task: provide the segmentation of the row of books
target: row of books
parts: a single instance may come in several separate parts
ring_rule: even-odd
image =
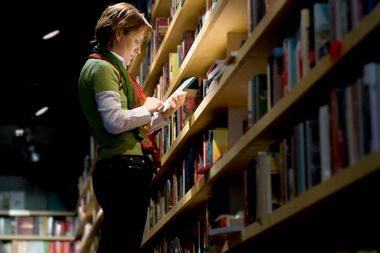
[[[177,51],[173,52],[169,52],[168,56],[168,60],[163,64],[162,70],[162,74],[160,77],[155,89],[154,95],[159,98],[162,99],[169,87],[171,82],[175,79],[178,74],[181,65],[186,56],[190,49],[194,41],[194,31],[188,30],[183,32],[182,38],[180,42],[177,46]]]
[[[77,227],[78,219],[73,216],[67,216],[63,217],[57,216],[17,216],[13,217],[0,217],[0,235],[28,235],[51,236],[74,236]]]
[[[165,95],[167,89],[171,82],[176,76],[181,65],[192,45],[203,24],[211,12],[217,1],[215,0],[205,0],[205,8],[198,22],[193,29],[190,29],[183,31],[182,37],[177,45],[176,50],[168,53],[168,59],[162,66],[162,73],[159,79],[157,89],[154,93],[156,97],[161,98]],[[170,13],[169,17],[157,17],[155,24],[155,32],[148,44],[148,48],[145,57],[140,65],[139,78],[140,83],[143,83],[149,71],[148,70],[156,55],[164,38],[164,34],[167,30],[175,12],[183,3],[183,1],[176,1],[171,2]]]
[[[29,241],[17,240],[9,242],[0,241],[0,252],[5,253],[72,253],[79,251],[75,249],[79,246],[75,242],[69,241]]]
[[[164,127],[160,132],[156,134],[156,141],[160,149],[161,156],[163,156],[170,148],[179,134],[182,130],[185,125],[189,120],[191,116],[199,105],[199,100],[198,89],[189,88],[185,90],[187,93],[184,104],[172,115],[170,124]]]
[[[243,219],[243,201],[241,193],[243,189],[241,177],[237,177],[226,183],[222,188],[217,190],[214,195],[210,197],[208,201],[195,208],[192,213],[188,215],[186,220],[176,225],[182,227],[173,234],[170,229],[161,237],[158,242],[152,245],[148,252],[213,252],[214,246],[219,242],[221,237],[231,233],[237,232],[242,230],[244,226]]]
[[[331,90],[328,103],[318,107],[318,114],[313,114],[307,119],[296,124],[289,135],[280,142],[273,145],[272,152],[257,154],[257,159],[251,162],[247,172],[247,189],[246,194],[249,200],[247,204],[248,210],[246,219],[252,222],[273,210],[273,207],[277,207],[302,194],[312,187],[338,173],[346,167],[354,164],[365,156],[380,149],[379,99],[380,93],[380,63],[370,62],[363,66],[363,75],[351,84],[343,84]],[[261,162],[263,154],[265,158],[265,163]]]
[[[281,45],[273,49],[272,53],[268,58],[268,69],[267,73],[268,81],[268,85],[267,89],[270,94],[268,105],[268,109],[285,94],[289,92],[302,78],[306,76],[313,67],[328,53],[334,57],[339,56],[339,44],[346,34],[354,28],[366,14],[368,14],[375,6],[375,1],[359,0],[337,0],[335,1],[319,2],[307,4],[299,13],[299,25],[293,36],[289,36],[284,38]]]
[[[351,30],[356,26],[361,19],[373,9],[376,3],[373,1],[358,1],[336,0],[338,1],[318,2],[309,4],[304,8],[302,8],[299,14],[299,25],[294,36],[285,37],[280,45],[273,49],[267,60],[267,73],[253,76],[248,84],[248,119],[250,124],[254,123],[282,97],[293,89],[296,84],[309,73],[309,72],[320,60],[325,55],[329,52],[332,56],[340,53],[335,51],[340,49],[335,45]],[[342,20],[338,19],[339,16],[345,17]]]
[[[186,193],[212,166],[229,148],[229,130],[225,127],[216,127],[218,128],[210,129],[200,136],[197,141],[194,140],[184,156],[178,162],[170,173],[165,182],[156,192],[151,200],[149,211],[149,218],[150,216],[148,227],[152,228],[171,208],[175,206],[178,202]]]

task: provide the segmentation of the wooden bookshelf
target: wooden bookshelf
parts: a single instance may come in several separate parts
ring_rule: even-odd
[[[86,253],[88,252],[91,245],[94,241],[94,237],[98,235],[101,226],[104,218],[103,211],[100,209],[95,218],[95,221],[92,226],[90,233],[85,237],[81,244],[80,251],[80,253]]]
[[[203,76],[211,63],[216,59],[221,58],[225,58],[226,52],[226,45],[227,31],[241,32],[246,30],[247,26],[246,15],[246,11],[244,7],[243,1],[233,4],[227,1],[218,1],[194,42],[190,50],[184,60],[177,76],[171,83],[169,88],[165,96],[166,99],[172,91],[177,87],[182,79],[187,77],[197,69],[195,76]],[[191,127],[187,124],[171,146],[170,150],[162,157],[162,167],[156,180],[160,178],[161,174],[165,174],[166,170],[171,166],[173,156],[178,155],[185,147],[184,143],[189,140],[201,130],[206,125],[213,119],[213,110],[201,110],[200,107],[207,107],[211,105],[216,101],[212,99],[222,94],[215,92],[218,94],[209,95],[203,100],[196,112],[202,111],[202,124],[198,126],[191,121]],[[243,105],[246,101],[246,89],[240,89],[240,82],[237,82],[234,89],[231,89],[228,94],[229,98],[223,97],[218,99],[218,103],[224,107],[235,105]],[[228,87],[223,85],[217,85],[217,91],[221,87]],[[221,82],[224,82],[223,79],[226,74],[223,75]],[[210,49],[210,42],[214,46]],[[240,63],[235,63],[237,67]]]
[[[144,81],[143,86],[143,90],[145,94],[149,95],[153,94],[157,80],[162,71],[162,66],[168,59],[169,52],[177,52],[177,46],[182,38],[182,32],[188,29],[194,29],[198,19],[199,14],[204,6],[204,0],[193,0],[191,1],[185,1],[184,5],[177,10],[170,23],[167,31],[164,37],[160,47],[157,53],[153,58],[148,71],[148,74]]]
[[[0,235],[0,240],[8,240],[15,241],[13,240],[28,241],[34,241],[32,240],[39,241],[72,241],[74,240],[74,236],[48,236],[30,235]]]
[[[360,49],[364,48],[373,34],[378,34],[380,25],[380,4],[364,18],[355,29],[349,32],[341,42],[340,54],[336,57],[325,56],[287,95],[283,97],[222,156],[205,176],[190,189],[182,198],[143,238],[142,247],[148,247],[171,224],[182,218],[196,206],[205,201],[216,185],[231,176],[242,172],[258,151],[267,150],[269,146],[285,137],[296,123],[305,118],[304,108],[314,107],[319,98],[326,96],[328,90],[337,85],[330,82],[334,73],[344,73],[360,55]],[[251,250],[263,251],[265,245],[277,240],[286,244],[298,236],[303,239],[302,232],[320,224],[339,227],[344,221],[339,216],[346,218],[352,216],[359,221],[352,222],[354,229],[358,229],[354,235],[364,228],[360,221],[379,223],[379,220],[372,217],[380,210],[371,198],[380,177],[380,150],[366,156],[353,165],[347,167],[327,180],[315,185],[307,191],[246,228],[240,233],[235,233],[226,239],[227,246],[223,248],[223,252],[245,252]],[[153,183],[158,184],[179,156],[188,149],[187,145],[193,137],[209,125],[214,113],[221,109],[236,106],[247,106],[247,82],[254,74],[265,73],[266,59],[281,40],[283,26],[299,10],[296,1],[276,0],[239,51],[233,62],[228,65],[218,85],[206,96],[165,155],[162,160],[162,167]],[[171,84],[166,97],[174,90],[180,80],[190,75],[200,75],[205,66],[200,65],[207,50],[214,52],[212,59],[217,58],[217,49],[210,49],[211,39],[218,35],[214,33],[223,22],[233,9],[226,1],[219,1],[213,17],[198,36],[184,61],[179,74]],[[347,245],[359,247],[368,244],[357,241],[347,232],[331,230],[342,235],[336,235],[331,232],[325,232],[332,238],[328,239],[321,235],[324,244],[339,248],[343,243],[352,239],[352,243]],[[309,234],[314,238],[304,238],[312,246],[313,239],[319,242],[317,230]],[[277,249],[278,245],[271,244],[267,249]],[[355,206],[350,211],[350,198]],[[335,208],[334,201],[342,205]],[[366,202],[361,211],[362,200]],[[374,240],[374,236],[369,235],[369,240]],[[158,76],[147,77],[155,80]],[[366,217],[368,211],[372,216]],[[371,244],[378,248],[379,244]]]
[[[27,216],[40,217],[54,217],[59,219],[59,217],[75,217],[75,212],[67,211],[54,211],[32,210],[0,210],[0,216],[6,217],[10,217],[14,223],[17,219],[17,217]],[[33,235],[15,234],[0,234],[0,240],[3,241],[73,241],[75,236],[71,235],[42,235],[36,234],[39,232],[33,232]],[[44,226],[42,222],[36,223],[34,219],[34,226]],[[40,233],[44,233],[46,232],[42,227]],[[17,221],[15,224],[16,228],[18,226]],[[71,225],[75,228],[75,223]],[[55,230],[55,227],[51,229]]]
[[[84,217],[81,218],[77,227],[77,230],[75,236],[76,239],[79,239],[82,235],[83,234],[85,225],[93,218],[93,211],[95,208],[97,204],[96,198],[95,195],[93,195],[89,203],[87,203],[85,212]]]
[[[230,245],[231,249],[238,246],[243,242],[248,241],[267,231],[279,226],[288,221],[293,221],[298,218],[304,220],[304,213],[311,212],[315,206],[320,205],[318,210],[322,210],[326,213],[320,213],[317,222],[323,223],[323,217],[331,217],[335,214],[339,215],[340,211],[343,218],[350,214],[353,219],[361,219],[360,222],[364,222],[367,210],[361,208],[366,206],[354,206],[359,204],[358,198],[367,199],[371,193],[363,185],[368,183],[373,186],[374,179],[378,180],[380,175],[380,152],[375,152],[362,159],[355,164],[344,169],[329,179],[313,187],[303,194],[288,203],[262,218],[261,220],[250,225],[243,230],[240,235],[240,240]],[[331,206],[331,202],[341,203],[339,197],[346,198],[344,206],[335,205]],[[371,199],[368,206],[378,210],[379,208]],[[346,209],[351,200],[351,210]],[[355,188],[354,191],[349,191],[351,188]],[[354,227],[355,222],[350,223]],[[363,210],[358,212],[358,208]],[[371,220],[378,223],[379,221]],[[354,231],[349,232],[354,234]]]
[[[75,216],[75,212],[67,211],[51,211],[33,210],[0,210],[0,216]]]
[[[247,32],[247,19],[246,0],[239,0],[231,1],[221,0],[216,2],[216,4],[193,43],[190,49],[180,67],[178,74],[171,82],[164,99],[168,98],[175,88],[179,86],[181,81],[191,76],[204,76],[209,66],[217,59],[222,59],[226,58],[227,40],[227,32]]]
[[[275,30],[275,26],[284,21],[279,18],[286,18],[285,14],[289,12],[292,5],[285,1],[277,0],[274,5],[254,32],[245,43],[237,56],[235,61],[227,67],[219,83],[202,101],[194,113],[190,121],[183,129],[172,145],[170,149],[162,158],[162,166],[160,174],[165,172],[172,165],[174,158],[186,149],[186,143],[209,124],[213,117],[214,112],[221,108],[237,106],[245,106],[247,102],[247,83],[250,77],[254,74],[265,72],[266,57],[270,54],[271,50],[269,48],[263,51],[263,47],[259,46],[261,43],[266,45],[274,43],[265,40],[270,32]],[[284,129],[285,124],[288,129],[293,125],[297,118],[290,118],[289,115],[297,115],[298,108],[303,108],[307,106],[303,98],[318,89],[325,90],[324,86],[319,81],[323,77],[346,56],[350,54],[352,49],[365,39],[368,33],[373,32],[380,24],[380,8],[378,7],[363,20],[358,27],[348,34],[343,42],[340,57],[336,59],[327,56],[322,59],[320,63],[312,69],[308,75],[296,85],[293,91],[282,99],[242,138],[243,142],[237,145],[248,147],[251,145],[263,146],[264,147],[282,137],[281,135],[275,135],[272,133],[282,133],[285,131],[278,131],[278,127]],[[252,58],[253,55],[258,55],[257,50],[259,47],[260,57],[256,58]],[[248,164],[249,156],[243,164]]]

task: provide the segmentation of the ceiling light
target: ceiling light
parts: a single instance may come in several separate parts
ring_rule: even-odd
[[[44,107],[43,107],[36,112],[35,115],[35,116],[39,117],[37,116],[40,116],[46,112],[49,108],[46,106]]]
[[[14,132],[14,134],[16,137],[20,137],[24,136],[24,129],[20,128],[16,128]]]
[[[58,35],[60,31],[59,30],[55,30],[46,34],[42,37],[44,39],[42,40],[47,40],[52,38]]]

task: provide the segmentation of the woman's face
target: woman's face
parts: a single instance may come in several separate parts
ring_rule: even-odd
[[[134,30],[127,33],[126,34],[122,32],[116,36],[116,39],[113,44],[111,50],[112,51],[123,57],[125,62],[128,67],[134,58],[141,52],[141,46],[143,42],[144,36],[144,29],[140,29],[138,30]]]

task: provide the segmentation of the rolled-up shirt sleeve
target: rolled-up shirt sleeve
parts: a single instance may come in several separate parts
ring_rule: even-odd
[[[150,129],[148,129],[152,132],[156,131],[165,126],[170,124],[170,119],[166,118],[163,117],[161,113],[157,112],[154,112],[151,118]]]
[[[122,109],[121,105],[120,94],[114,91],[104,91],[96,94],[96,101],[98,106],[98,110],[101,116],[103,123],[104,128],[111,134],[118,134],[144,125],[148,125],[150,131],[155,131],[170,123],[170,120],[163,118],[161,114],[156,112],[152,114],[143,106],[138,107],[131,109]]]

